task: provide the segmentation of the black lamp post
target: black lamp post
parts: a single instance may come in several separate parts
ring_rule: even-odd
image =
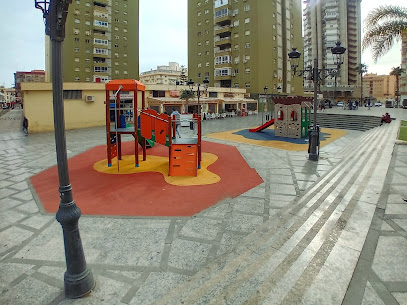
[[[320,77],[326,77],[333,74],[336,71],[340,69],[341,61],[338,61],[336,69],[318,69],[318,61],[315,57],[314,62],[314,67],[309,66],[307,69],[297,71],[299,64],[299,59],[301,55],[294,47],[288,55],[292,62],[291,67],[294,75],[302,76],[306,73],[310,73],[314,84],[314,91],[313,114],[313,125],[312,129],[310,133],[309,150],[309,160],[318,161],[319,157],[319,127],[317,124],[317,98],[318,82]],[[339,58],[346,50],[346,48],[342,47],[340,42],[337,42],[335,47],[331,49],[332,54],[337,55]],[[322,72],[325,75],[321,75]]]
[[[42,10],[45,21],[45,31],[46,35],[50,36],[52,49],[52,78],[53,100],[54,122],[57,162],[59,182],[60,205],[56,217],[57,221],[62,225],[65,250],[65,256],[67,269],[64,276],[64,285],[65,295],[69,298],[79,298],[89,293],[95,284],[92,272],[87,267],[79,231],[78,223],[81,212],[73,200],[72,189],[69,179],[66,145],[63,96],[62,63],[62,43],[65,37],[65,25],[68,12],[68,8],[72,0],[53,0],[35,1],[35,7]]]
[[[197,86],[197,90],[196,92],[198,104],[198,117],[201,113],[200,101],[200,97],[201,95],[206,93],[208,88],[209,81],[206,77],[203,81],[204,85],[203,84],[204,90],[200,90],[201,84],[198,83]],[[194,84],[194,80],[193,82],[191,78],[187,83],[191,91],[192,92],[193,92]]]

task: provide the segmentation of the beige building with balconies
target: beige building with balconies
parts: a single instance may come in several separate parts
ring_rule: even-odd
[[[157,66],[157,69],[140,73],[140,80],[143,84],[147,85],[151,85],[155,84],[160,85],[175,85],[180,83],[182,73],[187,78],[187,69],[175,62],[170,62],[168,66],[163,65],[161,66]]]
[[[357,68],[361,61],[361,10],[360,6],[361,0],[305,0],[304,17],[304,67],[314,66],[314,59],[318,59],[318,69],[337,69],[337,60],[333,56],[331,50],[338,41],[347,49],[343,57],[343,62],[337,76],[330,76],[323,79],[320,89],[325,98],[341,100],[350,98],[360,96],[360,76],[357,72]],[[312,80],[304,80],[304,90],[313,91],[313,84]]]
[[[281,87],[281,94],[302,94],[302,78],[292,76],[288,55],[292,47],[297,47],[300,52],[302,48],[301,21],[301,0],[278,0],[274,1],[256,0],[217,0],[213,1],[205,0],[188,0],[188,62],[189,78],[196,83],[202,83],[207,76],[210,86],[228,88],[245,88],[252,97],[263,93],[266,85],[269,89],[268,93],[277,93],[277,88]]]
[[[383,102],[387,100],[395,100],[396,82],[396,76],[390,75],[365,74],[364,73],[363,79],[363,93],[364,99],[369,100],[375,100]]]

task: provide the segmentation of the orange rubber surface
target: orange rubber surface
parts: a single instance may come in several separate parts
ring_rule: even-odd
[[[116,175],[101,173],[92,168],[95,163],[106,158],[106,146],[102,145],[91,149],[68,160],[70,180],[73,190],[73,197],[75,202],[81,210],[82,214],[93,215],[158,216],[191,216],[227,198],[233,198],[262,183],[262,179],[252,167],[251,169],[235,147],[211,142],[203,142],[203,152],[215,153],[219,158],[207,168],[222,178],[218,183],[205,185],[180,186],[168,184],[161,173],[153,172],[148,172],[120,175]],[[46,212],[55,213],[58,209],[59,204],[58,179],[57,167],[55,166],[30,178],[31,182],[38,197]],[[168,157],[169,148],[161,145],[157,145],[147,151],[147,163],[149,155]],[[134,143],[131,141],[122,143],[122,155],[128,155],[134,154]]]

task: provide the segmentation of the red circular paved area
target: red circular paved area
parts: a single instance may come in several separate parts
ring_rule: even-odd
[[[218,160],[207,168],[221,177],[221,181],[215,184],[195,186],[177,186],[166,183],[162,174],[154,172],[148,172],[124,175],[103,174],[94,170],[93,165],[98,161],[106,159],[106,146],[100,145],[68,160],[70,180],[73,190],[74,200],[81,210],[82,214],[95,215],[157,216],[191,216],[213,205],[226,198],[233,198],[262,183],[262,179],[252,167],[251,169],[235,147],[211,142],[203,142],[202,151],[218,155]],[[57,167],[55,166],[30,178],[32,184],[46,212],[55,213],[58,209],[59,204],[58,179]],[[147,162],[149,155],[154,155],[168,157],[168,147],[156,145],[152,148],[147,150]],[[134,154],[134,143],[130,141],[122,144],[123,155],[129,155]]]

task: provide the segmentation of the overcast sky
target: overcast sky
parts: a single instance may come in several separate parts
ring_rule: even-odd
[[[14,71],[28,71],[45,68],[44,60],[44,26],[41,11],[34,8],[34,0],[18,0],[10,1],[0,0],[0,84],[9,87],[14,86]],[[171,60],[187,66],[187,0],[140,0],[140,72],[154,69],[159,65],[167,65]],[[401,46],[398,42],[389,53],[374,64],[369,51],[362,54],[362,62],[368,65],[368,73],[388,74],[392,67],[400,66],[401,58]],[[406,0],[388,0],[384,2],[379,0],[362,0],[362,21],[371,9],[383,4],[390,5],[406,5]]]

